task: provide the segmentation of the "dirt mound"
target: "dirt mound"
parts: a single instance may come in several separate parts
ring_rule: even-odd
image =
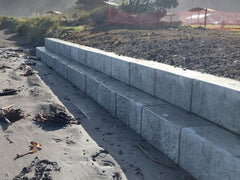
[[[69,34],[64,39],[76,43],[101,49],[107,51],[114,52],[120,55],[128,56],[142,59],[151,60],[171,65],[214,75],[224,77],[240,80],[240,56],[239,47],[240,49],[239,41],[240,39],[239,32],[229,32],[223,31],[186,28],[159,29],[154,30],[144,29],[111,27],[100,29],[102,28],[87,30],[87,31]]]

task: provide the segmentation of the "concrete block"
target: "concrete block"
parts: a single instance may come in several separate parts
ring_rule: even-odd
[[[72,47],[64,43],[59,43],[59,51],[57,53],[67,58],[71,59],[71,49]]]
[[[112,57],[112,77],[123,82],[127,84],[130,84],[130,63],[128,61],[124,61],[123,58],[117,57]]]
[[[164,100],[170,103],[189,111],[191,110],[191,104],[192,88],[193,80],[189,78],[181,76],[164,71],[160,70],[156,70],[155,90],[155,96]]]
[[[130,65],[130,85],[139,89],[152,95],[154,95],[154,91],[155,77],[155,69],[143,65],[132,63]]]
[[[100,83],[99,86],[99,90],[98,103],[108,111],[114,116],[115,116],[116,108],[116,91],[113,90],[107,86],[103,83]]]
[[[141,133],[141,114],[143,106],[143,104],[137,104],[129,99],[125,97],[118,95],[117,96],[117,111],[116,116],[128,126],[132,129],[139,134]]]
[[[62,76],[63,76],[63,75],[65,68],[64,66],[66,65],[64,64],[58,59],[56,62],[56,65],[55,69],[56,67],[55,71]]]
[[[202,81],[198,80],[194,80],[193,87],[192,108],[192,112],[201,116],[211,121],[216,123],[221,126],[226,128],[239,134],[240,134],[240,90],[236,90],[209,83]]]
[[[182,131],[180,151],[180,166],[189,172],[199,180],[227,180],[225,179],[234,180],[239,180],[240,178],[240,137],[233,134],[216,126],[205,126],[207,127],[184,128]]]
[[[143,108],[142,121],[142,126],[141,135],[158,149],[166,155],[175,162],[178,163],[179,157],[179,150],[181,130],[184,127],[188,127],[203,126],[210,125],[210,123],[195,115],[189,113],[183,110],[165,102],[162,102],[162,104],[157,106],[149,106]]]
[[[39,58],[41,58],[43,49],[46,49],[43,47],[36,47],[36,56]]]
[[[72,67],[68,69],[68,80],[72,83],[79,89],[83,92],[87,91],[86,90],[86,78],[85,74]]]
[[[83,49],[79,48],[81,47],[75,46],[77,47],[72,47],[71,50],[71,58],[77,62],[83,64],[83,65],[87,65],[87,51]]]
[[[98,80],[94,78],[94,77],[86,75],[86,94],[90,96],[94,100],[97,102],[98,102],[99,88],[99,81],[96,81]]]
[[[45,48],[50,51],[55,52],[57,52],[58,48],[57,50],[57,42],[50,38],[45,38]]]
[[[55,67],[56,65],[57,57],[56,56],[52,56],[49,54],[47,53],[49,52],[46,52],[46,56],[48,56],[47,61],[45,63],[50,67]]]
[[[142,111],[144,106],[151,105],[158,105],[162,103],[162,101],[147,94],[130,87],[127,90],[120,92],[117,93],[117,107],[116,116],[125,123],[136,132],[141,135],[142,115]]]
[[[105,54],[104,55],[102,51],[97,52],[99,51],[98,50],[94,51],[95,50],[91,50],[87,51],[87,66],[94,69],[95,70],[99,71],[109,76],[111,76],[112,68],[112,61],[111,57]]]

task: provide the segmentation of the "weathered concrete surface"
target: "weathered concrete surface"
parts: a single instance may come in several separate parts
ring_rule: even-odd
[[[216,126],[209,126],[207,127],[186,128],[182,129],[180,157],[180,166],[184,168],[198,179],[201,180],[227,180],[225,179],[234,180],[239,180],[240,178],[240,137],[236,136],[231,133]]]
[[[144,106],[153,105],[158,105],[162,103],[162,101],[161,100],[147,94],[139,91],[133,88],[129,87],[129,89],[123,92],[118,92],[117,95],[117,109],[116,116],[125,123],[136,132],[141,135],[142,119],[142,111]]]
[[[56,39],[46,39],[46,49],[57,53],[89,67],[115,79],[119,80],[124,83],[129,84],[138,89],[162,99],[172,104],[199,115],[217,124],[237,133],[240,133],[240,112],[239,108],[240,102],[240,83],[236,81],[217,77],[212,78],[213,76],[179,68],[175,68],[171,66],[149,61],[139,60],[133,58],[118,56],[113,53],[109,53],[96,49],[71,43]],[[55,62],[50,60],[47,64]],[[59,65],[60,72],[62,68],[61,65]]]
[[[79,45],[61,40],[53,38],[46,38],[45,41],[45,48],[50,51],[53,52],[54,52],[65,57],[76,61],[84,65],[87,65],[87,51],[92,48],[90,48]]]
[[[113,90],[109,88],[103,83],[99,83],[99,90],[98,99],[98,103],[108,111],[114,116],[115,116],[116,112],[116,93],[117,95],[116,91]]]
[[[124,57],[120,57],[118,56],[114,57],[113,55],[112,60],[112,74],[111,76],[115,79],[119,80],[124,83],[129,84],[130,84],[130,62],[125,60]]]
[[[216,116],[215,122],[230,129],[238,132],[239,126],[237,123],[240,117],[238,113],[239,101],[239,89],[231,87],[227,88],[215,83],[208,82],[208,76],[206,76],[206,84],[198,77],[199,73],[181,70],[164,65],[157,65],[153,63],[147,64],[128,58],[124,60],[111,56],[110,61],[111,65],[102,60],[96,62],[90,61],[97,58],[99,52],[93,49],[85,47],[81,51],[89,51],[90,59],[87,53],[83,54],[77,51],[74,46],[70,42],[71,49],[66,50],[67,59],[61,55],[54,55],[52,50],[41,48],[37,48],[37,55],[42,57],[43,61],[74,84],[110,112],[115,115],[129,127],[149,141],[160,150],[195,176],[200,179],[225,179],[230,176],[230,179],[239,178],[239,160],[237,152],[240,152],[238,137],[192,114],[188,113],[181,109],[167,103],[152,95],[158,96],[163,99],[184,109],[191,110],[191,104],[195,113],[207,118],[210,120]],[[212,115],[213,106],[220,109],[219,115],[214,114],[216,109]],[[59,45],[56,40],[56,49],[60,51],[64,49],[64,46]],[[78,52],[83,56],[84,61],[73,59],[79,57]],[[215,98],[224,99],[224,103],[218,100],[213,101],[213,97]],[[230,119],[230,127],[223,123]],[[230,110],[231,114],[227,114],[227,110]],[[224,108],[219,107],[220,103]],[[222,121],[216,121],[222,118]],[[130,83],[131,87],[126,84]],[[66,47],[69,43],[65,43]],[[197,96],[201,96],[202,100]],[[226,116],[222,115],[225,112]]]
[[[192,86],[193,80],[189,78],[181,76],[175,74],[160,70],[156,70],[155,89],[155,96],[164,100],[168,102],[184,109],[188,111],[191,111],[191,106]]]
[[[130,85],[139,89],[152,95],[154,95],[155,83],[155,69],[139,64],[131,63],[130,66]]]
[[[144,107],[143,109],[142,122],[142,126],[141,135],[171,159],[178,163],[179,159],[179,149],[181,134],[181,129],[185,127],[189,127],[202,126],[210,125],[210,123],[203,119],[199,117],[178,108],[163,101],[162,104],[157,106],[152,106]]]
[[[97,102],[98,102],[99,90],[99,82],[94,77],[86,76],[86,94],[88,95],[92,98]]]
[[[77,62],[78,62],[84,65],[87,65],[87,51],[79,47],[82,47],[80,46],[75,45],[75,47],[74,45],[71,49],[71,53],[70,51],[71,55],[71,58]]]
[[[92,68],[93,69],[101,72],[109,76],[113,75],[112,74],[112,60],[111,56],[105,54],[100,51],[101,52],[93,51],[88,51],[87,54],[87,66]]]
[[[207,81],[194,80],[193,89],[192,108],[192,112],[197,114],[207,119],[216,123],[221,126],[226,128],[239,134],[240,134],[240,88],[237,90],[232,89],[214,84],[206,82]]]
[[[86,92],[86,75],[77,69],[73,67],[72,67],[68,69],[68,80],[72,83],[79,89],[83,92]]]

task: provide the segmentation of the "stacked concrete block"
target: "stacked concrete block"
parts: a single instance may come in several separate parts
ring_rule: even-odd
[[[114,116],[116,115],[116,91],[113,90],[107,87],[104,83],[100,83],[99,86],[98,103]]]
[[[71,82],[79,89],[83,92],[85,92],[86,88],[85,86],[86,82],[85,83],[86,79],[86,75],[74,67],[73,66],[69,66],[68,73],[68,80]]]
[[[154,105],[158,105],[162,103],[162,101],[148,94],[142,92],[133,88],[129,87],[129,89],[125,91],[119,92],[117,94],[117,109],[116,116],[121,120],[128,126],[133,129],[133,130],[139,134],[141,134],[142,124],[142,116],[143,108],[146,106]]]
[[[112,70],[112,61],[111,56],[105,54],[97,51],[88,51],[87,54],[87,66],[93,69],[101,72],[105,74],[106,75],[111,76]]]
[[[193,88],[192,107],[192,112],[201,116],[219,125],[237,133],[240,134],[240,86],[236,86],[235,85],[236,89],[230,88],[226,86],[224,87],[211,83],[204,81],[198,80],[194,80]]]
[[[170,73],[162,70],[156,69],[156,78],[154,82],[155,82],[155,96],[164,100],[172,104],[182,108],[188,111],[191,111],[192,89],[193,80],[189,78]]]
[[[182,128],[186,127],[205,126],[211,125],[208,121],[189,113],[178,108],[163,101],[162,104],[157,106],[149,106],[143,108],[142,119],[142,126],[141,135],[158,149],[168,156],[171,159],[178,163],[179,159],[179,153],[180,149],[179,149],[181,142],[181,132]]]
[[[232,80],[224,80],[224,83],[217,78],[211,79],[211,75],[204,75],[191,71],[186,71],[166,65],[158,65],[151,62],[141,61],[130,58],[118,56],[88,47],[81,46],[55,39],[46,39],[46,48],[37,48],[37,55],[45,63],[71,82],[82,91],[88,95],[112,114],[122,121],[128,126],[147,140],[171,159],[180,165],[198,179],[203,180],[208,180],[227,179],[236,180],[240,179],[239,161],[240,153],[240,137],[229,131],[240,134],[240,83]],[[218,126],[221,126],[231,131],[224,130]]]
[[[125,59],[124,57],[116,56],[113,55],[112,58],[112,69],[111,76],[115,79],[119,80],[124,83],[129,84],[130,84],[130,62],[126,60]]]
[[[154,95],[155,83],[155,69],[153,68],[142,65],[141,64],[131,63],[130,66],[130,85],[143,91],[152,95]]]
[[[186,128],[182,129],[181,143],[180,150],[180,166],[187,170],[189,172],[195,177],[200,180],[223,180],[227,179],[234,180],[239,180],[240,178],[240,137],[233,134],[216,126],[210,126],[208,127],[204,127]]]

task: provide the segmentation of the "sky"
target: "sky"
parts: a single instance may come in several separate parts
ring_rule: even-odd
[[[188,10],[192,8],[193,7],[205,7],[221,11],[229,11],[240,12],[240,0],[178,0],[179,4],[178,8],[176,9],[181,10]]]
[[[75,1],[76,0],[0,0],[0,15],[20,16],[30,16],[34,13],[32,12],[38,12],[43,13],[50,10],[55,10],[59,11],[63,10],[63,9],[74,5]]]
[[[38,12],[43,13],[47,11],[52,10],[62,11],[63,9],[74,5],[75,0],[0,0],[0,15],[21,16],[31,16],[34,12]],[[179,5],[177,9],[178,10],[188,10],[192,8],[192,7],[196,7],[198,6],[211,8],[216,10],[227,11],[240,12],[240,0],[177,0],[179,1]],[[120,0],[114,0],[117,1],[122,1]]]

